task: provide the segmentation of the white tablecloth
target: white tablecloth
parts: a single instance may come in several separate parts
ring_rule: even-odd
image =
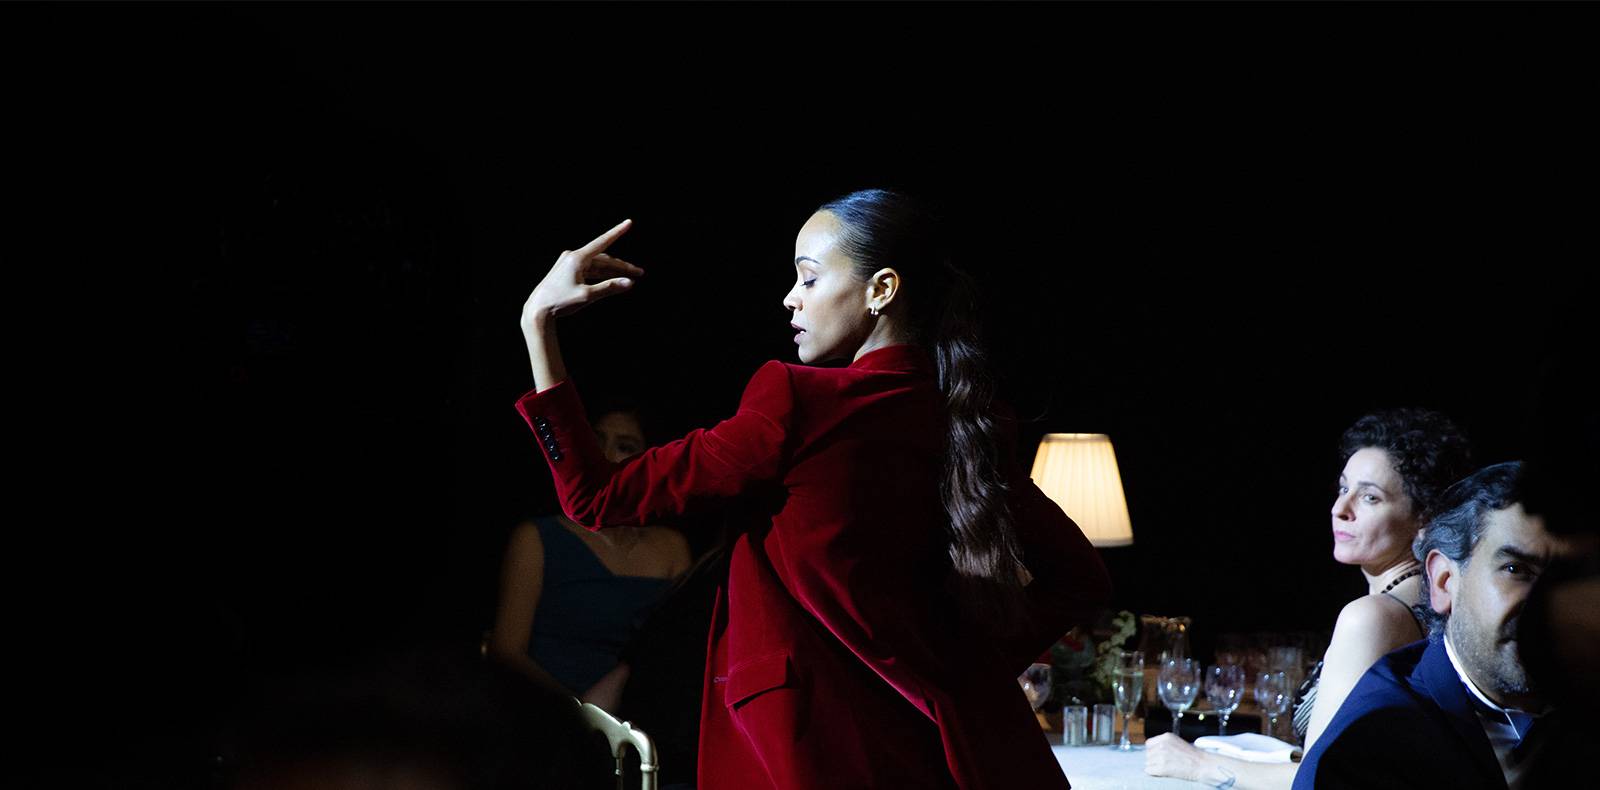
[[[1195,783],[1171,778],[1150,776],[1144,773],[1145,758],[1143,750],[1128,752],[1118,752],[1105,745],[1071,747],[1060,745],[1060,733],[1047,733],[1055,756],[1075,790],[1110,790],[1156,788],[1195,790],[1205,786]]]

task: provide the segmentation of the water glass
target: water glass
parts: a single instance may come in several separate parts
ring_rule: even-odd
[[[1074,705],[1063,708],[1064,744],[1068,746],[1079,746],[1086,745],[1088,741],[1087,732],[1087,723],[1088,709],[1081,705]]]
[[[1103,703],[1094,705],[1092,712],[1092,743],[1099,745],[1108,745],[1113,742],[1114,734],[1115,709],[1113,705]]]

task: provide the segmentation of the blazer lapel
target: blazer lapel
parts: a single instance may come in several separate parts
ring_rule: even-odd
[[[1506,788],[1504,774],[1481,724],[1478,719],[1467,689],[1450,661],[1441,638],[1431,640],[1411,678],[1414,684],[1421,685],[1438,706],[1452,730],[1461,738],[1480,775],[1498,779],[1490,784]]]

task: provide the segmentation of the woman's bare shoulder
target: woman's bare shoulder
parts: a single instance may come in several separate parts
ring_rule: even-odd
[[[1402,603],[1383,594],[1368,594],[1355,599],[1342,609],[1334,629],[1334,642],[1370,645],[1380,654],[1389,652],[1417,639],[1415,620]]]
[[[687,540],[681,531],[672,527],[658,526],[645,526],[639,528],[640,534],[644,539],[653,543],[668,545],[682,545],[687,546]]]
[[[680,530],[668,527],[642,527],[643,538],[656,550],[668,553],[675,557],[680,555],[687,559],[690,550],[687,539]]]
[[[542,546],[542,540],[539,525],[532,520],[524,520],[516,525],[511,531],[508,542],[514,546]]]

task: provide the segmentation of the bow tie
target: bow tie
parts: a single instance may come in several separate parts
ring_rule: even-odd
[[[1536,717],[1523,711],[1511,709],[1504,709],[1498,710],[1485,704],[1474,695],[1469,695],[1473,707],[1489,719],[1507,721],[1514,730],[1519,742],[1518,750],[1524,744],[1528,744],[1528,735],[1535,725],[1545,717]]]
[[[1506,713],[1520,740],[1525,742],[1530,731],[1534,723],[1538,719],[1530,714],[1521,711],[1509,710]]]
[[[1559,711],[1551,710],[1543,715],[1535,717],[1520,711],[1508,711],[1508,715],[1521,738],[1520,743],[1510,752],[1514,761],[1520,764],[1540,748],[1540,744],[1553,739],[1562,741],[1564,732]]]

